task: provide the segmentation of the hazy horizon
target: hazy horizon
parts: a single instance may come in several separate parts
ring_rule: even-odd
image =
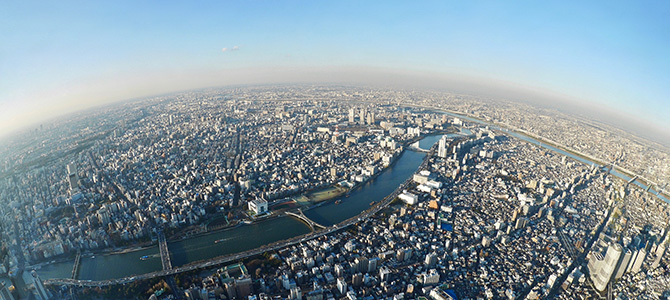
[[[511,98],[564,109],[563,103],[593,111],[591,115],[605,121],[614,115],[625,121],[617,124],[635,133],[655,131],[656,141],[668,144],[667,130],[670,126],[670,59],[665,52],[670,43],[670,4],[653,2],[536,3],[475,1],[466,3],[437,1],[420,3],[386,2],[382,5],[349,1],[318,3],[296,1],[223,3],[218,2],[149,4],[132,2],[94,3],[66,2],[50,3],[26,1],[18,3],[7,3],[0,13],[0,34],[4,41],[0,47],[0,136],[5,136],[27,126],[73,112],[119,101],[193,89],[244,84],[312,83],[339,83],[363,85],[413,86],[451,90],[494,98]]]
[[[455,78],[458,76],[425,72],[412,72],[374,68],[340,68],[323,71],[315,70],[283,70],[277,69],[263,72],[264,76],[253,73],[253,80],[238,80],[220,86],[213,82],[201,86],[182,87],[177,83],[184,83],[184,80],[175,81],[172,89],[142,91],[134,97],[121,97],[113,98],[114,94],[89,102],[86,98],[78,101],[61,102],[57,104],[70,103],[70,107],[62,107],[60,111],[55,107],[44,106],[40,111],[46,113],[40,117],[30,118],[36,112],[27,112],[22,116],[17,114],[16,119],[26,119],[26,123],[12,122],[16,126],[12,130],[0,132],[0,139],[4,139],[25,130],[83,111],[131,101],[136,101],[168,94],[179,93],[210,88],[225,89],[240,86],[266,86],[310,84],[328,86],[339,85],[359,87],[402,89],[407,88],[418,88],[426,90],[441,90],[449,93],[488,98],[494,101],[505,101],[527,103],[540,108],[549,108],[568,114],[578,114],[578,118],[584,118],[603,123],[666,146],[670,148],[670,132],[665,131],[663,125],[654,123],[629,115],[622,111],[613,110],[606,107],[597,107],[588,102],[582,102],[568,96],[536,88],[515,85],[511,83],[480,78]],[[210,75],[209,80],[216,80],[216,77]],[[206,79],[199,83],[209,83]],[[233,76],[221,74],[222,77]]]

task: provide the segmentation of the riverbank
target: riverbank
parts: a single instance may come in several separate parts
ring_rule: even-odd
[[[162,271],[160,259],[153,257],[144,261],[139,261],[139,256],[159,254],[155,248],[135,254],[103,257],[92,260],[83,260],[79,280],[61,279],[51,279],[49,283],[80,284],[120,284],[136,280],[213,266],[218,262],[233,261],[247,253],[261,253],[283,241],[301,241],[309,232],[309,228],[302,222],[293,218],[286,218],[281,215],[275,215],[272,219],[256,222],[250,225],[244,225],[234,230],[225,230],[186,240],[169,243],[174,270]],[[335,230],[336,225],[345,220],[357,220],[365,211],[369,212],[373,207],[370,202],[380,203],[386,196],[391,194],[409,178],[424,161],[425,156],[422,152],[404,151],[393,165],[381,172],[375,179],[355,190],[351,191],[350,196],[339,205],[328,201],[314,205],[305,215],[310,218],[317,217],[313,220],[327,227],[326,231]],[[43,278],[68,278],[72,267],[72,263],[49,267],[44,273]],[[429,138],[431,144],[439,140],[439,136]],[[317,232],[322,235],[323,230]]]
[[[170,250],[173,255],[173,263],[180,258],[183,262],[175,264],[175,268],[171,270],[163,270],[157,269],[133,273],[138,275],[134,275],[126,270],[122,276],[85,277],[91,280],[49,279],[46,283],[55,285],[68,284],[96,286],[122,284],[134,281],[163,276],[200,269],[210,269],[251,256],[275,250],[335,232],[358,222],[370,216],[385,203],[389,199],[394,199],[411,180],[412,176],[427,160],[423,153],[412,151],[405,151],[394,166],[384,171],[376,180],[352,192],[349,200],[339,205],[332,203],[317,206],[310,212],[320,214],[327,214],[336,217],[325,224],[326,229],[309,232],[304,223],[292,218],[277,218],[251,225],[241,227],[239,231],[231,231],[228,235],[190,240],[186,243],[170,244]],[[214,243],[215,238],[224,241],[220,243]],[[203,257],[198,253],[208,253]],[[297,232],[295,226],[301,227]],[[213,257],[206,257],[215,254],[219,254]],[[368,205],[373,201],[375,205]],[[249,239],[253,235],[257,238]]]
[[[321,199],[310,205],[303,208],[305,211],[315,209],[330,204],[338,199],[342,199],[342,204],[338,205],[348,207],[345,202],[349,202],[349,198],[344,198],[345,193],[347,195],[375,180],[389,169],[394,167],[407,150],[406,146],[417,141],[430,137],[448,133],[456,131],[451,127],[446,130],[430,132],[414,138],[403,143],[403,150],[396,153],[390,164],[351,189],[347,189],[344,193],[327,193],[320,195]],[[277,212],[273,212],[273,214],[256,219],[250,219],[251,224],[247,225],[237,220],[233,220],[229,223],[221,222],[223,226],[214,228],[200,225],[192,227],[186,234],[182,231],[177,234],[171,235],[167,238],[171,252],[174,244],[178,244],[191,239],[196,239],[201,237],[219,234],[245,226],[252,226],[256,223],[282,217],[281,211]],[[125,247],[120,247],[108,249],[103,249],[82,253],[82,258],[90,258],[97,255],[100,258],[104,256],[128,254],[136,252],[146,251],[150,253],[143,253],[134,256],[139,256],[158,253],[156,240]],[[70,265],[70,269],[74,261],[74,253],[51,261],[45,261],[34,264],[35,267],[40,268],[45,265],[56,264]],[[331,185],[320,190],[314,190],[308,192],[314,195],[325,190],[336,188]],[[82,265],[90,264],[90,259]],[[182,246],[176,245],[177,249]],[[84,275],[80,278],[86,278]]]
[[[605,167],[610,164],[601,159],[575,150],[562,145],[556,142],[532,133],[522,129],[517,128],[508,124],[486,120],[470,114],[434,107],[419,105],[413,105],[409,104],[405,107],[417,107],[427,109],[434,112],[445,113],[450,115],[467,119],[481,124],[497,126],[499,131],[509,134],[510,132],[552,147],[565,152],[582,159],[599,165]],[[645,188],[651,185],[659,188],[658,184],[630,170],[614,165],[613,170],[627,177],[621,179],[629,180],[637,177],[636,181],[640,187]],[[654,195],[670,204],[670,193],[666,192],[662,193],[658,190],[651,188],[649,189],[657,193]]]

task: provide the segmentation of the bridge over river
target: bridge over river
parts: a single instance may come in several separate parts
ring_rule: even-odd
[[[301,209],[297,209],[298,213],[288,212],[284,213],[287,215],[292,216],[306,223],[310,228],[313,232],[316,229],[325,229],[326,227],[312,220],[305,216]]]
[[[257,255],[270,251],[277,250],[292,245],[297,244],[332,233],[367,219],[375,214],[390,204],[412,181],[411,175],[391,193],[376,204],[370,207],[358,214],[352,217],[340,222],[335,225],[326,227],[315,222],[306,217],[300,209],[298,214],[295,213],[289,214],[305,222],[309,222],[313,226],[321,229],[307,234],[268,244],[261,247],[237,253],[222,256],[209,260],[196,262],[181,266],[143,274],[134,276],[127,276],[122,278],[96,281],[92,280],[70,279],[48,279],[43,282],[46,284],[59,285],[97,287],[130,283],[134,281],[164,276],[168,276],[197,269],[213,267],[239,260],[250,256]],[[429,154],[425,156],[419,168],[425,168],[428,162],[428,158],[433,155],[434,147]]]
[[[161,260],[163,270],[170,270],[172,269],[172,265],[170,255],[165,236],[162,230],[161,229],[158,233],[158,241]]]

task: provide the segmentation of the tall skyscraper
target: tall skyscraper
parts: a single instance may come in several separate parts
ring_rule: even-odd
[[[348,122],[351,123],[355,123],[355,110],[354,108],[350,108],[349,111],[348,118]]]
[[[631,265],[630,272],[634,273],[638,273],[639,272],[644,261],[647,255],[647,250],[646,252],[645,248],[642,248],[637,251],[637,254],[634,261],[631,261]]]
[[[11,293],[8,286],[6,286],[4,282],[0,282],[0,300],[15,300],[15,299]]]
[[[33,279],[33,283],[35,287],[36,292],[38,300],[46,300],[50,299],[48,291],[46,289],[37,273],[34,270],[30,272]]]
[[[436,265],[438,258],[436,253],[434,252],[432,252],[426,255],[424,263],[425,265],[430,267]]]
[[[591,280],[593,281],[595,288],[599,291],[604,291],[612,278],[622,252],[622,246],[616,243],[609,246],[603,259],[601,255],[594,255],[594,259],[590,261],[588,266],[591,274]]]
[[[444,136],[439,140],[438,147],[438,156],[442,158],[446,158],[447,156],[447,141],[446,136]]]
[[[74,164],[67,164],[68,181],[70,189],[71,190],[73,190],[78,188],[78,177],[76,167]]]
[[[347,291],[347,284],[343,278],[338,278],[337,281],[337,288],[341,295],[345,295]]]
[[[621,261],[620,262],[615,274],[615,279],[618,279],[622,277],[625,273],[631,261],[631,259],[633,252],[629,249],[626,248],[623,252]]]
[[[290,298],[288,299],[295,300],[302,300],[302,292],[300,287],[292,287],[290,291]]]
[[[375,116],[373,112],[371,112],[367,114],[367,124],[370,125],[374,125],[375,121]]]

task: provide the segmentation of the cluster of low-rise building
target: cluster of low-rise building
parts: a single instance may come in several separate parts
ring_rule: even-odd
[[[46,139],[31,152],[43,152],[42,157],[54,157],[51,162],[2,178],[2,197],[10,204],[3,207],[3,220],[7,227],[18,229],[6,232],[5,241],[14,242],[26,260],[38,261],[81,250],[85,251],[118,247],[155,238],[156,228],[167,227],[177,232],[186,228],[201,231],[200,224],[214,216],[245,218],[249,202],[262,200],[270,202],[336,184],[351,187],[372,177],[391,163],[403,149],[403,143],[419,135],[422,130],[442,129],[446,122],[446,117],[429,114],[416,114],[414,110],[374,103],[350,103],[334,100],[309,100],[290,102],[262,93],[248,93],[244,90],[231,90],[226,97],[211,91],[186,93],[125,104],[116,110],[108,109],[90,118],[104,120],[98,125],[86,118],[63,122],[72,128],[83,126],[74,139],[65,131],[61,140]],[[8,160],[3,165],[5,170],[21,165]],[[277,89],[276,95],[298,95]],[[30,153],[21,157],[20,163],[36,155]],[[77,144],[83,147],[68,155],[66,150],[77,149]],[[49,128],[35,134],[48,134]],[[51,144],[60,145],[49,150]]]
[[[599,294],[585,287],[593,284],[586,261],[578,257],[589,250],[588,242],[608,215],[608,209],[617,190],[605,171],[545,150],[534,145],[510,138],[501,133],[478,127],[471,129],[473,135],[445,137],[436,146],[439,154],[429,158],[428,167],[413,174],[413,183],[397,197],[400,203],[347,230],[278,251],[272,254],[282,264],[261,276],[253,276],[254,290],[246,296],[250,299],[343,299],[426,299],[538,299],[553,296],[564,299],[587,298]],[[223,292],[210,297],[193,299],[232,299],[231,294]],[[648,282],[667,288],[664,279],[655,279]],[[594,258],[589,258],[588,264],[593,264]]]
[[[592,298],[611,293],[622,299],[659,299],[670,289],[670,275],[667,263],[669,205],[652,194],[609,174],[609,166],[588,165],[490,128],[419,107],[403,107],[397,103],[452,109],[541,136],[562,145],[633,170],[655,180],[670,172],[657,164],[668,154],[649,148],[626,147],[630,141],[624,137],[615,139],[625,145],[614,147],[600,131],[575,122],[541,122],[547,118],[527,116],[527,106],[514,107],[435,92],[393,91],[375,89],[303,86],[299,87],[257,87],[191,92],[132,103],[90,117],[61,121],[80,131],[49,128],[36,131],[19,147],[4,149],[0,194],[4,244],[11,245],[10,254],[0,266],[0,271],[15,272],[23,259],[42,261],[77,251],[110,248],[151,240],[159,228],[169,228],[169,233],[203,229],[203,222],[224,216],[228,225],[254,215],[272,214],[272,204],[334,185],[350,189],[382,172],[422,134],[446,129],[449,123],[463,128],[460,134],[445,135],[434,147],[425,167],[412,176],[412,183],[399,193],[398,202],[375,216],[346,229],[268,254],[274,266],[257,274],[248,274],[243,266],[210,271],[202,280],[184,288],[188,299],[367,299],[478,298],[487,299]],[[632,168],[645,157],[650,159]]]

